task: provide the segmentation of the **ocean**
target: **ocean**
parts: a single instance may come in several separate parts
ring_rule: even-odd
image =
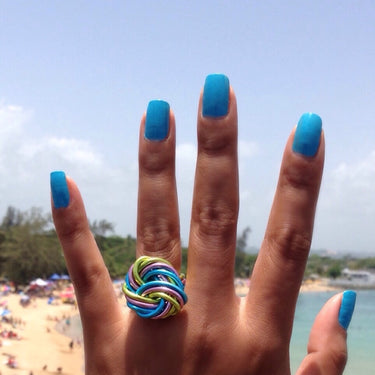
[[[375,367],[375,290],[361,290],[357,292],[357,298],[356,305],[352,320],[348,330],[348,346],[349,356],[344,375],[373,375]],[[324,304],[336,292],[306,292],[300,294],[297,304],[293,332],[290,349],[291,359],[291,373],[294,374],[302,360],[306,354],[306,348],[310,331],[316,315]],[[81,337],[82,329],[80,319],[77,315],[71,319],[71,323],[68,330],[64,333],[73,338]],[[62,333],[61,323],[57,328]]]
[[[343,375],[373,375],[375,367],[375,290],[358,290],[357,295],[356,306],[351,323],[348,329],[348,351],[349,355],[347,365]],[[292,374],[294,374],[303,358],[306,354],[306,348],[310,330],[314,321],[316,315],[324,304],[336,292],[308,292],[300,294],[297,304],[293,331],[290,350],[291,356],[291,364]]]

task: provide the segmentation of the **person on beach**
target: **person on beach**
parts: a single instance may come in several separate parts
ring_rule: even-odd
[[[235,94],[226,75],[216,74],[207,76],[199,102],[197,125],[198,139],[198,151],[192,209],[187,272],[185,291],[189,301],[178,314],[164,319],[149,319],[138,316],[136,312],[143,311],[143,307],[123,310],[116,297],[111,280],[88,224],[82,199],[76,183],[62,171],[51,172],[52,209],[55,226],[75,289],[83,326],[86,374],[148,374],[283,375],[290,374],[289,347],[296,303],[311,243],[316,205],[322,176],[325,145],[320,116],[310,113],[304,113],[288,138],[282,160],[279,179],[263,242],[252,274],[249,292],[244,298],[236,296],[234,288],[234,262],[239,201],[237,146],[237,111]],[[137,233],[137,257],[146,256],[158,257],[169,261],[175,270],[179,271],[181,263],[181,248],[175,174],[175,152],[176,128],[174,115],[167,102],[158,100],[150,102],[141,121],[139,143],[139,187]],[[346,335],[355,304],[355,292],[347,291],[331,298],[318,314],[312,328],[307,348],[307,354],[297,371],[297,375],[339,375],[343,373],[347,357]]]

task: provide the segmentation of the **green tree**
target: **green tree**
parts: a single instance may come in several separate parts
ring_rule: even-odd
[[[94,236],[98,236],[105,237],[109,231],[109,233],[114,233],[114,224],[104,219],[103,219],[99,221],[95,220],[91,225],[90,223],[90,228]]]
[[[334,279],[335,279],[341,275],[341,266],[337,263],[329,267],[328,271],[327,272],[328,276]]]
[[[136,247],[136,239],[129,235],[125,238],[118,236],[101,237],[100,241],[101,245],[100,249],[104,260],[110,274],[112,278],[123,278],[133,262],[135,261]]]
[[[246,253],[247,243],[248,237],[251,232],[250,227],[246,227],[241,234],[237,239],[236,245],[235,264],[235,277],[249,277],[250,273],[250,264],[247,263],[247,258]]]
[[[48,278],[54,272],[62,273],[66,271],[65,263],[56,234],[52,229],[52,224],[50,215],[44,215],[40,209],[33,208],[26,212],[16,211],[17,221],[10,221],[8,215],[10,211],[8,210],[1,228],[4,238],[0,246],[0,270],[3,275],[17,284],[25,284],[38,277]]]

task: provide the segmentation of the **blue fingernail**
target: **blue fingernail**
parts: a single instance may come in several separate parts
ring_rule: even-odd
[[[169,130],[169,117],[170,107],[168,103],[164,101],[160,100],[154,100],[149,102],[147,109],[146,119],[145,124],[145,133],[144,135],[146,139],[154,141],[159,141],[163,140],[167,137]]]
[[[322,127],[322,122],[321,118],[317,115],[313,113],[306,113],[301,116],[296,129],[292,148],[294,152],[307,156],[311,157],[316,155],[320,143],[320,139]]]
[[[55,208],[65,208],[69,205],[70,197],[67,183],[65,173],[62,171],[55,171],[50,174],[50,182],[53,201]]]
[[[204,117],[211,117],[215,118],[224,116],[228,114],[229,102],[229,78],[222,74],[211,74],[206,77],[203,94],[202,105],[202,113]]]
[[[351,321],[351,320],[355,306],[356,300],[356,292],[349,290],[343,293],[340,310],[339,311],[339,318],[338,316],[339,323],[346,331],[348,327]]]

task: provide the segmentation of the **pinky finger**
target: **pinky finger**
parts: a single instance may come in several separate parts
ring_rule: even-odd
[[[297,375],[340,375],[343,373],[347,359],[347,330],[354,310],[356,298],[356,293],[352,291],[347,291],[334,296],[325,304],[317,316],[311,330],[308,345],[308,353],[302,362],[296,374]]]

